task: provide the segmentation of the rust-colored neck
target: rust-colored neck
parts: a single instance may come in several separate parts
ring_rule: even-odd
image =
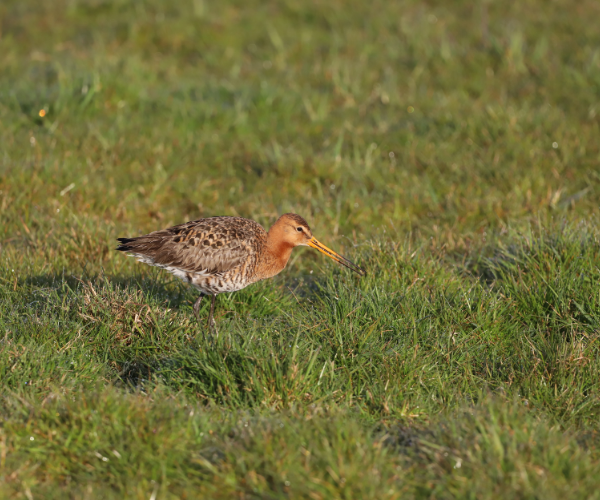
[[[261,256],[260,269],[260,279],[269,278],[276,275],[284,269],[290,257],[292,251],[295,245],[286,240],[285,235],[285,228],[281,225],[276,224],[269,229],[265,249]]]

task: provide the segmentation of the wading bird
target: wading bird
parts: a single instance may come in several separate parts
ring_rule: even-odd
[[[135,257],[140,261],[166,270],[197,288],[201,294],[192,308],[197,319],[202,298],[207,294],[212,297],[208,324],[210,328],[215,326],[214,317],[215,298],[220,293],[237,291],[251,284],[274,276],[284,269],[295,246],[310,246],[361,275],[366,275],[364,270],[319,242],[314,237],[306,221],[299,215],[288,213],[281,216],[267,232],[255,221],[237,217],[215,217],[200,219],[133,238],[117,238],[120,243],[117,249]]]

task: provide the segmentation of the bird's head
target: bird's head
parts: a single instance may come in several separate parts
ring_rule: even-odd
[[[307,222],[299,215],[291,213],[286,213],[277,220],[269,232],[276,232],[279,239],[287,245],[292,247],[301,246],[307,246],[309,241],[313,238],[311,230]]]
[[[307,246],[314,248],[341,264],[363,276],[367,273],[362,269],[344,257],[338,254],[321,243],[314,237],[310,228],[306,221],[301,216],[292,213],[288,213],[281,216],[274,224],[269,231],[270,236],[275,238],[288,247]]]

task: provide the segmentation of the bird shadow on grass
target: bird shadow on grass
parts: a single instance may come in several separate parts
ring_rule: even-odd
[[[84,272],[80,275],[61,273],[50,273],[27,277],[17,282],[17,286],[33,296],[37,302],[56,303],[57,301],[70,303],[88,293],[94,294],[101,291],[108,299],[116,294],[131,295],[148,303],[175,310],[192,308],[200,293],[193,287],[177,279],[165,279],[159,274],[138,274],[131,276],[110,275],[102,273],[91,275]],[[237,292],[220,294],[217,298],[216,315],[220,317],[231,315],[250,315],[254,317],[273,316],[297,299],[310,297],[319,289],[313,276],[305,276],[257,283]],[[209,306],[211,300],[207,297],[202,304],[203,311]]]
[[[17,286],[24,287],[34,294],[48,297],[53,296],[62,299],[66,297],[76,298],[81,296],[86,292],[109,292],[136,293],[140,292],[145,299],[162,304],[166,307],[172,309],[177,309],[183,306],[191,306],[197,297],[197,292],[183,283],[174,280],[167,282],[143,275],[124,276],[100,274],[92,275],[84,274],[78,276],[71,274],[49,273],[44,275],[30,276],[18,282]]]

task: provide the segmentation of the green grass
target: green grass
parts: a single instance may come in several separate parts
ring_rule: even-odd
[[[379,1],[245,2],[85,0],[41,2],[8,0],[0,5],[0,498],[301,498],[322,499],[471,498],[600,498],[600,69],[599,7],[597,1],[455,2]],[[240,214],[267,226],[287,210],[306,217],[317,238],[367,268],[362,279],[311,251],[297,250],[282,275],[217,300],[218,339],[211,347],[191,312],[196,293],[163,272],[142,265],[114,251],[116,237],[144,233],[203,216]]]

